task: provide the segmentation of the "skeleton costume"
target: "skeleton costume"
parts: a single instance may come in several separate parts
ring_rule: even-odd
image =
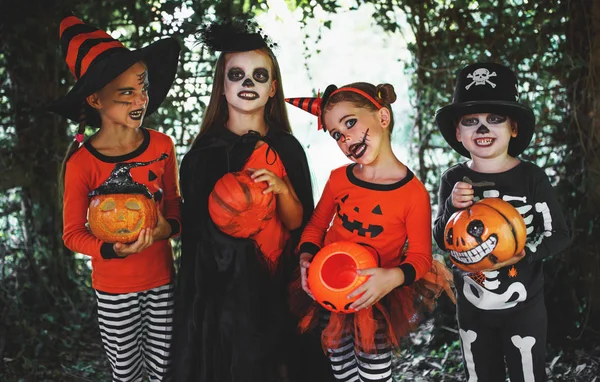
[[[474,192],[474,202],[487,197],[500,198],[512,204],[523,217],[527,227],[526,256],[516,264],[490,272],[467,273],[454,266],[453,272],[457,289],[457,313],[465,368],[469,382],[483,381],[492,382],[505,380],[505,358],[511,382],[537,382],[546,380],[545,365],[547,318],[544,302],[542,260],[565,249],[569,241],[569,234],[566,222],[547,176],[544,171],[533,163],[521,161],[516,167],[501,173],[482,173],[474,171],[465,163],[454,165],[443,174],[439,188],[439,206],[434,225],[434,237],[440,249],[446,249],[444,233],[446,224],[457,208],[453,207],[451,195],[454,185],[460,181],[472,183]],[[518,103],[516,76],[509,69],[497,64],[474,64],[463,69],[459,74],[452,104],[439,110],[435,120],[448,143],[463,156],[470,157],[469,153],[457,139],[455,122],[462,115],[480,113],[494,113],[510,117],[518,123],[518,136],[511,139],[508,149],[509,156],[517,157],[527,146],[533,134],[534,116],[530,109]],[[475,263],[488,253],[476,249],[469,251],[469,258]]]

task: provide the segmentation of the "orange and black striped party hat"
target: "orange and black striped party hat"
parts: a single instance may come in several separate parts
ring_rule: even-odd
[[[285,101],[314,115],[318,117],[318,130],[322,130],[322,125],[320,116],[321,114],[321,105],[322,99],[319,94],[316,98],[314,97],[289,98],[286,98]]]
[[[177,69],[180,47],[178,41],[172,38],[167,38],[156,41],[146,47],[136,50],[129,50],[119,41],[113,38],[107,33],[95,27],[85,23],[74,15],[69,15],[63,19],[60,24],[59,33],[63,56],[71,72],[77,81],[73,88],[64,96],[52,103],[47,109],[79,123],[83,107],[87,124],[94,127],[100,127],[101,121],[100,116],[96,110],[87,104],[85,98],[101,89],[137,62],[141,61],[146,65],[150,86],[148,91],[149,101],[145,115],[150,115],[158,108],[166,96],[174,80]]]
[[[314,115],[318,117],[318,130],[323,129],[323,123],[322,112],[328,101],[329,97],[332,93],[338,89],[335,85],[331,84],[325,90],[322,97],[319,90],[318,94],[316,98],[305,97],[299,98],[286,98],[285,101]]]

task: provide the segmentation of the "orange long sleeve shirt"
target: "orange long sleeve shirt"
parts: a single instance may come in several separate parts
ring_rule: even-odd
[[[156,131],[142,128],[144,139],[140,147],[133,152],[122,156],[112,157],[103,155],[94,149],[88,141],[67,161],[64,186],[63,227],[63,239],[66,246],[73,251],[90,256],[92,263],[92,286],[96,289],[110,293],[127,293],[143,291],[166,284],[171,281],[173,258],[170,240],[157,241],[144,251],[122,258],[107,258],[107,253],[113,252],[111,243],[105,243],[95,237],[86,226],[89,201],[88,193],[95,189],[108,179],[116,163],[137,162],[147,162],[158,158],[165,152],[169,157],[146,166],[134,167],[130,171],[134,181],[146,185],[152,194],[163,192],[158,207],[172,227],[180,227],[180,196],[178,184],[178,170],[173,141],[169,136]]]
[[[431,208],[429,195],[424,186],[410,170],[405,178],[393,184],[384,185],[371,183],[360,180],[353,173],[354,163],[332,171],[321,197],[312,216],[301,237],[300,251],[315,254],[321,247],[334,242],[347,241],[365,244],[376,249],[380,257],[380,267],[387,268],[399,266],[405,273],[405,286],[424,276],[431,267],[432,262]],[[402,249],[408,240],[408,251],[402,255]]]

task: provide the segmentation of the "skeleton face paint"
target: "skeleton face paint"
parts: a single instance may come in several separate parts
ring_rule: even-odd
[[[224,93],[228,103],[231,112],[243,112],[241,113],[256,112],[262,110],[270,97],[274,95],[276,90],[276,81],[272,80],[271,69],[272,71],[272,64],[270,58],[265,54],[259,51],[248,51],[250,52],[228,53],[226,57],[225,64],[226,77],[224,85]]]
[[[149,100],[148,95],[148,90],[149,84],[146,67],[139,61],[96,93],[98,104],[92,106],[97,108],[102,118],[102,124],[113,124],[136,128],[141,125]]]
[[[511,121],[508,117],[490,113],[483,113],[481,114],[471,114],[462,116],[457,125],[456,137],[458,141],[462,143],[471,154],[472,157],[487,158],[493,158],[502,155],[506,155],[511,137],[516,137],[517,133],[516,129],[512,128]]]

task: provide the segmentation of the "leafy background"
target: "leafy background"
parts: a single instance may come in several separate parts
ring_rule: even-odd
[[[400,109],[394,142],[431,193],[433,203],[437,204],[437,182],[445,167],[461,158],[448,150],[432,119],[437,109],[451,101],[455,71],[474,61],[497,61],[518,71],[522,99],[533,107],[537,120],[534,142],[522,157],[543,167],[552,180],[574,235],[565,253],[545,261],[545,295],[549,318],[549,338],[547,367],[552,380],[596,381],[600,368],[600,312],[599,291],[600,267],[600,92],[597,74],[600,70],[600,2],[591,0],[402,0],[370,1],[348,0],[231,1],[152,0],[63,0],[0,0],[0,258],[0,379],[8,381],[109,381],[95,318],[95,303],[90,284],[90,268],[85,256],[73,254],[63,246],[61,207],[57,191],[57,177],[62,157],[74,134],[74,125],[44,110],[47,103],[65,93],[74,84],[58,48],[58,22],[69,10],[88,22],[109,31],[130,47],[140,47],[162,36],[174,35],[184,43],[177,78],[169,97],[158,112],[145,120],[145,125],[172,135],[180,155],[184,155],[197,131],[211,86],[214,57],[192,41],[198,24],[216,18],[247,12],[266,22],[270,10],[283,4],[303,28],[298,42],[306,75],[304,94],[285,94],[298,97],[325,87],[324,79],[346,62],[335,60],[324,76],[314,72],[310,63],[327,53],[351,50],[360,61],[362,45],[331,47],[322,52],[319,43],[339,22],[341,15],[361,11],[363,27],[375,31],[371,41],[387,44],[386,56],[397,60],[396,72],[406,78],[405,106]],[[452,303],[442,298],[435,315],[408,339],[395,360],[396,380],[419,381],[463,381],[460,352]],[[306,134],[295,123],[293,128],[310,154],[319,143],[315,134]],[[394,48],[398,40],[405,41],[405,51]],[[316,157],[311,170],[319,173]]]

